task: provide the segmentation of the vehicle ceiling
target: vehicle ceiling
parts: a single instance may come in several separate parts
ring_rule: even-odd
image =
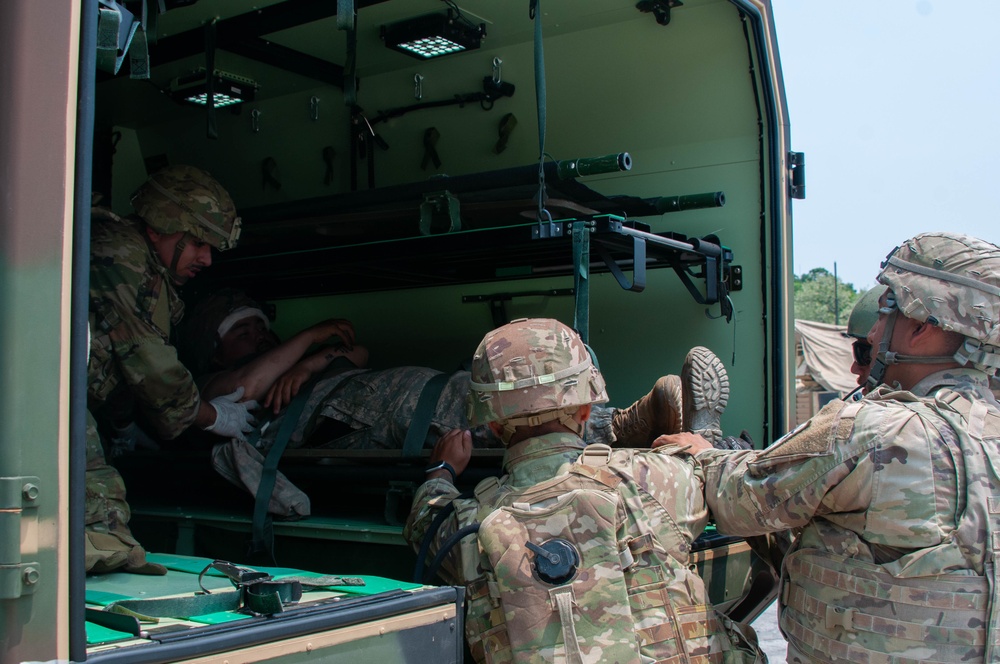
[[[173,79],[205,65],[203,26],[217,17],[217,43],[216,68],[248,76],[259,84],[258,99],[276,97],[314,88],[322,83],[314,77],[318,72],[338,77],[346,60],[347,44],[346,32],[337,29],[335,0],[255,0],[199,0],[193,5],[173,9],[157,17],[156,42],[150,45],[151,80],[147,82],[130,80],[126,72],[99,78],[98,123],[136,128],[165,120],[171,112],[172,103],[165,103],[163,92]],[[380,26],[429,13],[445,11],[449,6],[441,0],[357,0],[358,30],[357,74],[363,89],[365,77],[413,67],[416,60],[385,47],[380,38]],[[550,0],[542,3],[545,34],[551,36],[626,21],[636,17],[635,0]],[[483,48],[497,49],[509,44],[529,42],[533,37],[533,24],[529,17],[527,0],[462,0],[457,7],[473,22],[487,25]],[[292,49],[314,68],[306,75],[267,63],[276,61],[266,51],[274,47],[285,55]],[[234,53],[234,44],[251,45],[264,52],[254,60]]]

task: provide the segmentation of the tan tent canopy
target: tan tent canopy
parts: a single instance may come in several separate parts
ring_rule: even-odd
[[[823,390],[846,393],[857,387],[856,376],[850,373],[850,368],[853,361],[852,348],[852,339],[845,337],[846,327],[796,319],[794,323],[797,353],[797,364],[796,377],[798,383],[816,382]]]

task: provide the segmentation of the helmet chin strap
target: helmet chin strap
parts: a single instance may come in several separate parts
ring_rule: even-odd
[[[873,389],[882,383],[888,365],[893,363],[896,357],[895,353],[891,353],[892,359],[890,359],[890,353],[889,349],[898,311],[894,306],[888,316],[878,348],[877,354],[873,360],[872,365],[867,381],[868,389]]]
[[[954,355],[942,356],[922,356],[904,355],[894,352],[889,349],[894,328],[899,312],[896,307],[892,306],[878,347],[878,351],[873,361],[867,382],[868,389],[873,389],[883,382],[885,373],[889,365],[906,363],[917,364],[938,364],[955,362],[958,358]]]
[[[177,268],[181,257],[187,244],[189,235],[185,231],[176,244],[171,263],[168,270],[175,282],[181,285],[186,284],[190,277],[182,276],[178,273]]]

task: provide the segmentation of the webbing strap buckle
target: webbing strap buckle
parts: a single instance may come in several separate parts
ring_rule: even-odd
[[[585,447],[579,459],[579,463],[590,466],[606,466],[610,462],[612,454],[612,448],[605,444],[592,444]]]
[[[856,608],[850,608],[827,606],[826,610],[825,619],[827,629],[831,630],[838,627],[850,632],[856,632],[854,625],[854,617],[856,613]]]

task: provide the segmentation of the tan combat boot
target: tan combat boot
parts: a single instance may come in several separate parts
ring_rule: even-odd
[[[720,359],[710,349],[703,347],[694,347],[687,353],[681,374],[684,430],[699,434],[715,446],[723,437],[720,421],[721,416],[728,402],[729,394],[729,381],[727,373]]]
[[[627,408],[616,410],[612,416],[612,428],[616,438],[615,447],[649,447],[653,440],[661,434],[676,433],[682,431],[681,380],[677,375],[668,375],[658,379],[651,391]]]

